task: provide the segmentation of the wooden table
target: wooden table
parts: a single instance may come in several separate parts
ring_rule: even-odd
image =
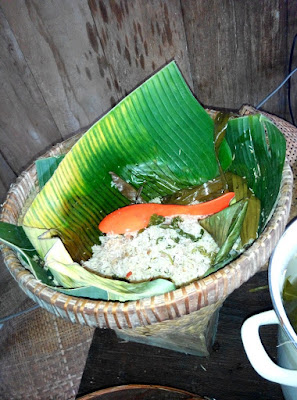
[[[279,385],[265,380],[258,375],[251,366],[245,354],[241,340],[240,331],[243,321],[249,316],[272,308],[267,282],[267,271],[261,271],[229,296],[221,308],[217,334],[210,357],[204,358],[131,342],[121,342],[112,330],[96,329],[85,367],[77,397],[104,388],[127,384],[151,384],[167,386],[186,390],[212,400],[240,400],[244,399],[263,400],[283,400],[281,389]],[[267,351],[274,360],[276,359],[277,326],[261,327],[261,336]]]

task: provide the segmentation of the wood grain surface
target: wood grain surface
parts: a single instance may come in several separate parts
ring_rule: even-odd
[[[177,62],[188,84],[192,87],[192,82],[181,5],[179,0],[149,1],[136,0],[119,2],[113,1],[107,2],[92,0],[89,4],[93,14],[95,25],[93,29],[94,34],[89,37],[95,37],[95,31],[99,36],[100,42],[104,50],[105,59],[97,61],[103,66],[107,64],[112,76],[111,86],[115,88],[120,99],[145,80],[155,71],[173,59]],[[93,46],[97,46],[95,39]]]
[[[63,5],[57,0],[49,2],[31,1],[22,1],[4,2],[2,6],[7,19],[13,30],[31,71],[63,138],[94,120],[110,107],[109,98],[105,95],[109,90],[105,80],[100,75],[97,59],[97,55],[102,56],[102,48],[98,41],[98,47],[95,52],[88,37],[87,27],[94,22],[87,2],[73,1],[69,0],[63,1]]]
[[[208,358],[198,357],[142,344],[130,342],[124,342],[117,338],[114,332],[109,330],[96,329],[88,356],[78,395],[79,396],[104,388],[127,384],[148,384],[163,385],[186,390],[209,399],[226,400],[250,399],[257,400],[279,400],[283,399],[280,386],[263,379],[253,370],[245,354],[240,336],[240,331],[243,321],[251,315],[272,308],[267,283],[267,270],[256,275],[227,298],[220,312],[218,330],[212,353]],[[267,351],[275,361],[276,355],[277,333],[275,325],[261,328],[261,336]]]
[[[0,8],[0,22],[1,26],[0,37],[1,59],[0,77],[1,81],[0,90],[0,147],[3,158],[14,173],[19,174],[23,168],[48,146],[61,139],[54,122],[33,75],[30,69],[7,20]],[[1,176],[6,176],[5,172],[1,169]]]
[[[238,108],[244,103],[255,105],[276,87],[287,75],[289,54],[293,38],[297,31],[297,6],[294,0],[249,1],[239,0],[207,1],[197,0],[111,0],[73,0],[42,2],[35,0],[15,0],[0,2],[0,78],[0,152],[1,156],[0,187],[0,202],[4,199],[8,186],[23,169],[52,145],[93,122],[152,74],[172,59],[176,60],[186,80],[201,102],[211,107]],[[286,86],[279,93],[266,103],[264,109],[289,120]],[[291,79],[293,109],[296,109],[297,75]],[[297,53],[296,49],[292,67],[296,67]]]
[[[8,190],[10,186],[11,183],[15,180],[17,176],[6,161],[0,151],[0,205],[4,198],[5,194]]]
[[[205,2],[192,0],[183,3],[185,24],[195,92],[201,102],[207,105],[211,104],[217,107],[240,108],[242,104],[250,104],[255,106],[271,91],[287,72],[287,66],[286,62],[288,50],[286,40],[287,26],[287,10],[283,1],[276,0],[260,2],[256,0],[247,1],[225,0],[219,2],[215,0],[208,1],[206,7]],[[265,105],[274,113],[284,115],[286,103],[283,101],[285,93],[284,88]]]

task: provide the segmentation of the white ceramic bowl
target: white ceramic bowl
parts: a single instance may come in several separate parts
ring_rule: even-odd
[[[284,396],[286,400],[297,400],[297,336],[288,318],[283,305],[282,298],[282,292],[285,279],[289,269],[290,275],[297,276],[297,220],[293,220],[287,228],[278,243],[271,257],[269,265],[269,285],[270,293],[274,309],[253,316],[246,320],[243,325],[241,330],[241,334],[244,347],[249,360],[256,371],[263,377],[268,380],[281,384]],[[267,354],[261,342],[259,331],[261,325],[278,324],[278,366],[273,362]]]

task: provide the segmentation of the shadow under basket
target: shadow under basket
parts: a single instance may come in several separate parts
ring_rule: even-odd
[[[265,230],[247,251],[235,260],[220,270],[203,279],[171,292],[149,298],[124,303],[108,301],[98,301],[68,296],[53,290],[36,280],[32,274],[22,266],[17,256],[10,248],[3,246],[2,250],[5,263],[14,278],[25,293],[42,307],[58,316],[75,323],[96,327],[113,329],[121,339],[143,343],[199,356],[207,356],[214,340],[217,325],[219,310],[227,296],[239,287],[263,267],[268,260],[276,244],[284,231],[289,216],[291,201],[293,176],[287,160],[283,172],[279,201],[272,217]],[[21,175],[10,189],[1,214],[1,221],[17,224],[27,204],[37,193],[36,174],[36,166],[32,165]],[[52,156],[66,153],[81,136],[81,133],[57,145],[42,157]],[[284,134],[288,133],[297,135],[297,129],[288,123],[276,117],[268,115]]]

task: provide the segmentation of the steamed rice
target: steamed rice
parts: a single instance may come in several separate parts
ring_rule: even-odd
[[[132,282],[146,281],[156,278],[164,278],[169,279],[177,286],[184,285],[204,275],[210,266],[219,248],[209,233],[203,229],[197,221],[197,217],[191,216],[180,216],[176,230],[168,226],[174,218],[166,218],[163,224],[151,226],[142,231],[129,233],[124,235],[107,234],[101,237],[101,245],[92,246],[93,256],[87,261],[83,263],[85,267],[104,276],[112,278],[122,278]]]

